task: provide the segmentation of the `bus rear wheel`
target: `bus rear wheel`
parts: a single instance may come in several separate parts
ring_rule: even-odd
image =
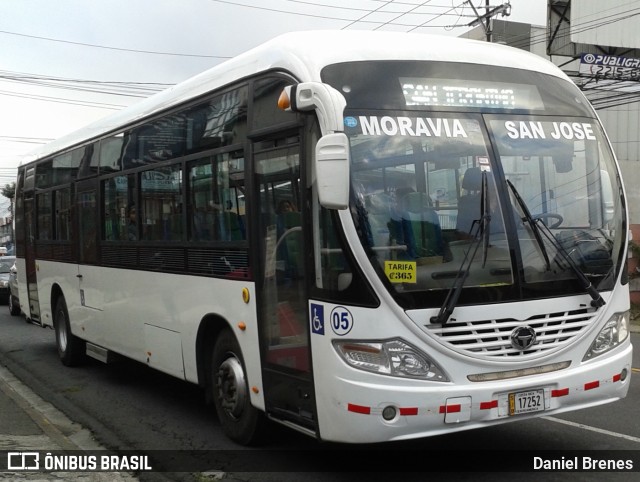
[[[232,440],[243,445],[254,445],[260,442],[264,423],[263,414],[251,404],[250,394],[246,377],[246,371],[239,345],[234,335],[226,329],[218,337],[213,348],[210,369],[210,382],[212,389],[214,405],[221,425],[226,435]]]
[[[65,366],[75,366],[81,364],[85,358],[85,342],[71,333],[67,307],[64,297],[60,297],[57,302],[54,314],[54,325],[56,337],[56,342],[59,358]]]

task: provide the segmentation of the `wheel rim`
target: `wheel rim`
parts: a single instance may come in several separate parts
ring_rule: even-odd
[[[247,396],[247,390],[244,372],[241,364],[238,359],[234,357],[230,357],[223,361],[218,370],[217,375],[218,398],[222,407],[229,417],[237,420],[242,414]]]

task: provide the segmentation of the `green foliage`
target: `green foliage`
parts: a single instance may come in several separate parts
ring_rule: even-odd
[[[11,183],[6,185],[0,189],[0,195],[10,200],[10,212],[13,217],[13,210],[15,194],[16,186],[16,182]]]
[[[13,202],[15,195],[16,184],[17,183],[13,182],[11,183],[6,185],[0,189],[0,194],[4,197],[8,199],[12,202]]]

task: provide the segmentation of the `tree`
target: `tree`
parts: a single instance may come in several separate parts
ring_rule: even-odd
[[[11,218],[13,218],[13,210],[15,194],[16,186],[16,182],[11,183],[6,185],[0,189],[0,194],[5,198],[9,199],[10,203],[10,208]]]

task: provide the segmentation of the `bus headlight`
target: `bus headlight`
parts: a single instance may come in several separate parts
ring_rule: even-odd
[[[337,352],[346,363],[355,368],[375,373],[398,377],[445,382],[449,380],[442,369],[424,353],[400,339],[391,339],[378,341],[334,340],[333,345]]]
[[[605,353],[616,347],[624,341],[629,336],[629,322],[630,314],[627,310],[626,312],[615,313],[598,334],[587,353],[584,356],[583,361],[589,360]]]

